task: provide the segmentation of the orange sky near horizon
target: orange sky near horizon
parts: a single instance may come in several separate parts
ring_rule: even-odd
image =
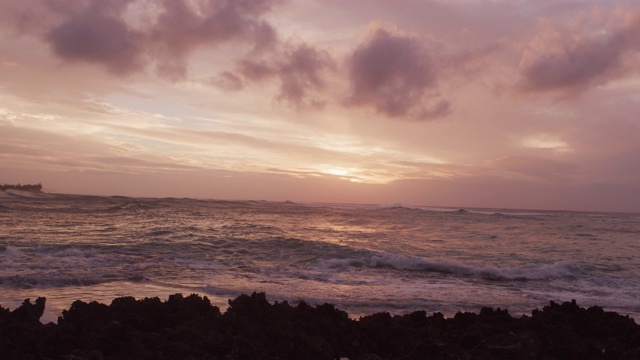
[[[0,0],[0,183],[42,183],[49,192],[132,196],[424,205],[435,206],[640,212],[640,6],[637,1],[473,0],[301,0],[116,0],[110,1]]]

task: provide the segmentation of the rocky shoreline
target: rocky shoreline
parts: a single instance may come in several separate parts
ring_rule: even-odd
[[[640,327],[632,318],[605,311],[599,307],[581,308],[575,302],[551,303],[540,310],[533,310],[531,316],[512,317],[506,310],[483,307],[479,313],[457,313],[453,318],[446,318],[440,313],[429,315],[422,311],[400,316],[378,313],[355,320],[330,304],[312,306],[303,302],[293,306],[285,302],[269,304],[264,293],[240,296],[229,302],[229,308],[223,313],[205,297],[173,295],[165,301],[155,298],[135,299],[131,297],[116,298],[110,305],[77,301],[58,318],[58,323],[41,324],[39,320],[44,311],[45,299],[40,297],[32,304],[28,299],[18,308],[12,311],[0,307],[0,351],[3,359],[336,359],[364,360],[385,359],[640,359]]]

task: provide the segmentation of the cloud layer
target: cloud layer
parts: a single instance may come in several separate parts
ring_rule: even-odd
[[[70,62],[81,62],[98,65],[117,76],[125,77],[144,71],[153,66],[159,75],[172,81],[186,80],[189,76],[189,60],[196,50],[214,48],[225,43],[242,50],[236,53],[235,68],[226,70],[209,79],[209,83],[226,91],[238,91],[252,84],[263,84],[274,81],[280,85],[275,99],[299,109],[320,109],[330,101],[349,107],[369,108],[388,118],[423,120],[446,116],[451,110],[450,103],[438,95],[438,67],[426,40],[377,26],[368,38],[345,56],[337,59],[330,49],[299,40],[282,40],[276,29],[265,17],[281,0],[234,1],[216,0],[183,1],[169,0],[124,0],[114,1],[86,0],[73,6],[66,3],[33,0],[32,7],[8,6],[9,13],[21,21],[13,21],[13,25],[23,33],[33,34],[44,40],[59,59]],[[335,79],[346,80],[345,89],[327,89],[325,85]],[[346,64],[343,69],[337,64]]]
[[[468,64],[493,52],[497,48],[495,39],[487,39],[476,47],[452,48],[433,40],[430,34],[407,33],[390,26],[370,25],[371,31],[366,39],[340,55],[330,48],[299,39],[285,41],[269,17],[283,4],[283,0],[119,0],[115,1],[83,0],[72,3],[42,0],[19,2],[0,0],[4,10],[0,19],[19,33],[35,35],[48,44],[53,54],[65,61],[95,64],[118,76],[128,76],[154,68],[156,73],[169,80],[178,81],[189,79],[190,62],[196,50],[217,49],[225,43],[233,48],[235,67],[208,77],[210,84],[226,91],[239,91],[252,84],[277,83],[275,99],[299,109],[320,109],[330,102],[353,108],[369,109],[387,118],[418,120],[427,120],[451,115],[454,100],[450,93],[443,97],[441,88],[451,81],[468,82],[471,75],[486,70],[476,64],[473,72],[467,71]],[[602,9],[596,8],[569,21],[542,18],[522,54],[519,64],[503,62],[499,65],[508,70],[511,65],[519,74],[518,91],[530,93],[557,91],[570,95],[579,94],[593,87],[622,77],[629,72],[637,72],[640,44],[640,7],[632,8]],[[512,41],[512,50],[517,49],[515,37]],[[502,38],[500,48],[510,42]]]
[[[282,201],[296,183],[300,194],[315,194],[321,201],[337,187],[344,190],[335,201],[348,201],[352,189],[366,189],[371,202],[399,202],[464,206],[524,206],[570,208],[588,198],[581,208],[596,208],[600,200],[610,195],[606,208],[614,209],[616,200],[637,199],[640,123],[640,8],[633,0],[561,2],[555,0],[525,1],[358,0],[354,1],[224,0],[0,0],[0,170],[0,177],[12,171],[15,175],[39,172],[36,182],[56,171],[61,180],[67,171],[90,173],[106,187],[119,178],[125,191],[133,176],[163,174],[174,180],[183,172],[217,172],[216,181],[192,180],[202,185],[198,196],[230,196],[222,186],[216,195],[205,191],[218,180],[237,189],[237,195],[265,193],[263,179],[268,176]],[[317,184],[327,185],[327,194],[313,189]],[[562,193],[580,188],[562,203]],[[639,208],[627,200],[624,209]]]
[[[276,41],[276,30],[262,18],[280,0],[246,0],[236,1],[214,0],[186,1],[163,0],[159,1],[135,0],[101,1],[95,0],[70,3],[33,0],[28,8],[9,4],[6,8],[20,32],[38,34],[46,41],[57,56],[67,61],[80,61],[101,65],[115,75],[128,75],[143,69],[145,65],[153,63],[160,75],[175,80],[184,79],[187,74],[189,55],[199,47],[214,46],[231,42],[239,42],[247,44],[255,51],[268,47]]]

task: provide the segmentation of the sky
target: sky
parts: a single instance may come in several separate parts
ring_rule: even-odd
[[[225,199],[563,210],[640,212],[640,1],[476,0],[41,0],[0,1],[0,183],[42,183],[48,192],[81,194]]]

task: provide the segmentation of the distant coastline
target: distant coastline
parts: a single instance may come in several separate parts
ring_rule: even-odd
[[[0,189],[1,191],[12,190],[16,190],[29,192],[38,193],[42,192],[43,185],[40,183],[36,184],[27,184],[23,185],[19,184],[14,185],[10,184],[6,184],[0,185]]]

